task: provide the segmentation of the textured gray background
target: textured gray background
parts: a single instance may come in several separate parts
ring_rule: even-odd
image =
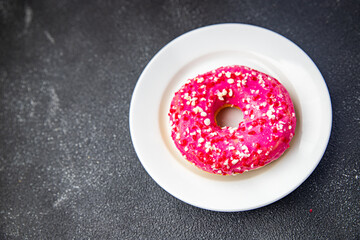
[[[234,239],[360,239],[359,192],[360,67],[360,1],[235,1],[178,1],[35,1],[31,2],[0,0],[0,209],[0,239],[7,239]],[[331,95],[333,111],[333,129],[328,147],[321,162],[313,173],[298,189],[278,202],[254,211],[234,213],[219,213],[195,208],[176,199],[160,188],[143,169],[132,146],[128,125],[129,104],[137,79],[148,62],[160,48],[176,37],[190,30],[203,26],[223,22],[238,22],[258,25],[275,31],[295,42],[314,60],[324,77]]]

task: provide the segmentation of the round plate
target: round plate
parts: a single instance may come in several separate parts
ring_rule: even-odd
[[[326,148],[330,136],[332,119],[331,103],[327,87],[321,74],[314,63],[298,46],[275,32],[259,27],[242,24],[220,24],[193,30],[173,40],[158,52],[148,64],[141,75],[133,93],[130,109],[130,131],[134,147],[143,166],[153,179],[165,190],[182,201],[201,208],[217,211],[243,211],[258,208],[277,201],[294,190],[305,181],[319,163]],[[233,176],[219,176],[202,171],[185,160],[181,155],[171,139],[168,113],[172,96],[188,79],[216,68],[228,65],[244,65],[268,74],[276,78],[286,87],[294,103],[297,119],[297,128],[289,149],[276,161],[260,169]]]

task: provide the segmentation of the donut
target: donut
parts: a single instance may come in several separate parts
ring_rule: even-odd
[[[171,137],[180,153],[190,162],[199,168],[207,172],[222,175],[232,175],[260,168],[279,158],[284,153],[295,133],[296,118],[293,104],[289,94],[283,85],[273,77],[248,67],[235,65],[222,67],[212,71],[207,72],[187,81],[173,96],[168,114],[170,119]],[[220,110],[226,107],[236,107],[242,111],[244,117],[237,127],[221,127],[217,124],[216,117]]]

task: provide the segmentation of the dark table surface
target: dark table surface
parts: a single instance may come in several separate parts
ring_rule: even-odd
[[[28,1],[0,0],[0,7],[0,214],[0,239],[240,239],[360,239],[359,183],[360,127],[360,1],[352,1],[112,1]],[[181,34],[199,27],[224,22],[247,23],[264,27],[279,33],[296,43],[311,57],[322,73],[330,92],[333,111],[333,127],[328,147],[318,167],[300,187],[284,198],[268,206],[247,212],[227,213],[214,212],[193,207],[171,196],[156,184],[143,168],[132,146],[129,129],[129,106],[133,90],[142,71],[151,58],[167,43]]]

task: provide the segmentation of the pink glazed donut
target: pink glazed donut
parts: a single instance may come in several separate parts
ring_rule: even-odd
[[[290,142],[294,135],[296,124],[294,107],[288,92],[278,80],[268,75],[244,66],[226,66],[206,73],[189,80],[175,94],[172,100],[169,113],[171,128],[171,135],[177,148],[186,159],[201,169],[208,172],[223,175],[231,175],[259,168],[279,158],[289,146]],[[216,120],[216,114],[225,107],[235,107],[243,111],[244,118],[237,128],[225,127],[218,127]]]

